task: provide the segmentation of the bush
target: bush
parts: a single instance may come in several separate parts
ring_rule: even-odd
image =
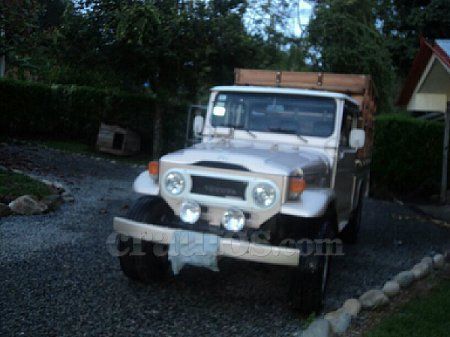
[[[383,194],[387,193],[405,196],[422,195],[438,193],[441,176],[443,140],[444,125],[442,123],[419,120],[403,114],[388,114],[377,116],[375,127],[375,140],[372,167],[372,184],[374,192]]]
[[[50,86],[32,82],[26,82],[4,79],[0,81],[0,131],[3,135],[25,137],[70,140],[77,140],[90,144],[94,144],[99,128],[100,122],[116,124],[133,129],[141,134],[144,147],[151,148],[153,123],[152,116],[154,109],[154,98],[150,95],[116,92],[88,87],[54,85]]]

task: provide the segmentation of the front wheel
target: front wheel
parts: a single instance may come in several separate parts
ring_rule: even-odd
[[[327,284],[331,260],[331,256],[335,248],[334,241],[336,230],[336,221],[335,212],[330,210],[327,216],[322,219],[321,230],[313,244],[314,253],[300,256],[299,264],[292,272],[291,284],[289,293],[290,303],[293,309],[304,314],[309,314],[313,312],[317,314],[322,310],[324,303]]]
[[[131,279],[147,283],[154,280],[160,280],[168,275],[169,268],[169,264],[167,256],[167,247],[165,246],[142,240],[127,237],[119,234],[117,242],[120,266],[124,274]],[[166,217],[170,215],[171,210],[162,199],[153,197],[146,196],[138,199],[128,212],[126,217],[132,220],[145,223],[160,224]]]

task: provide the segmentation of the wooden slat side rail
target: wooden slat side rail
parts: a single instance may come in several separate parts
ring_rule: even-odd
[[[235,85],[275,86],[308,89],[333,91],[348,94],[358,94],[362,95],[369,90],[371,81],[369,76],[365,75],[342,74],[324,73],[275,71],[267,70],[241,69],[235,69]]]

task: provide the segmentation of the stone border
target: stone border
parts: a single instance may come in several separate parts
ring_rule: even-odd
[[[42,183],[49,187],[54,192],[40,200],[31,195],[23,195],[18,197],[7,205],[0,202],[0,217],[5,217],[11,215],[36,215],[46,213],[56,209],[63,203],[72,203],[76,200],[68,188],[59,182],[47,180],[33,174],[27,173],[17,169],[9,169],[5,167],[0,167],[0,170],[4,171],[8,171],[26,176],[34,180]]]
[[[432,257],[426,256],[410,270],[406,270],[399,273],[385,283],[382,289],[372,289],[367,291],[358,298],[347,299],[339,309],[325,314],[321,317],[315,320],[301,333],[300,337],[329,337],[344,334],[349,327],[353,318],[357,317],[361,310],[371,310],[385,306],[403,289],[408,288],[414,281],[422,279],[432,273],[433,269],[438,270],[443,269],[446,263],[450,265],[450,251],[447,251],[445,255],[441,254],[437,254]]]

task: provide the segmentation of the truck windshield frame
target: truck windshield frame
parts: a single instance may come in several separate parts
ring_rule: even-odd
[[[332,98],[309,95],[302,95],[271,93],[218,92],[214,101],[210,120],[213,127],[222,127],[248,131],[289,134],[304,136],[326,138],[334,134],[337,109],[336,99]]]

